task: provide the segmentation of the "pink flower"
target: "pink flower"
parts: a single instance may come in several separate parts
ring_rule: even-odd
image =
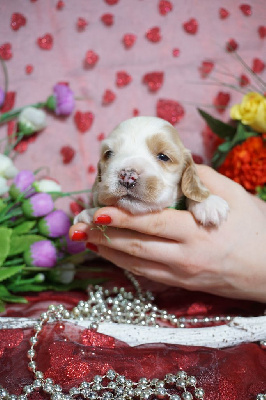
[[[24,254],[24,259],[27,265],[32,267],[36,267],[51,268],[55,265],[57,260],[56,253],[56,249],[52,242],[48,240],[44,240],[42,241],[38,241],[33,243],[30,247],[30,249],[25,251]]]
[[[55,111],[56,115],[68,115],[73,111],[75,103],[74,100],[74,96],[73,92],[67,85],[63,84],[56,84],[53,89],[53,93],[56,103]]]
[[[38,224],[39,230],[41,234],[47,236],[51,238],[54,238],[62,236],[67,234],[71,225],[70,219],[64,211],[60,210],[55,210],[50,213],[40,220]]]
[[[0,88],[0,109],[3,104],[5,99],[5,93],[1,87]]]
[[[29,195],[34,193],[35,191],[32,186],[32,184],[35,180],[35,176],[34,175],[31,171],[27,170],[21,170],[16,176],[14,179],[13,184],[11,185],[9,193],[12,198],[15,199],[21,194],[24,193],[25,197]]]
[[[80,253],[86,250],[85,243],[86,242],[75,242],[70,239],[68,235],[64,235],[66,236],[60,241],[62,246],[62,250],[65,251],[70,254],[75,254]]]
[[[22,202],[22,210],[25,216],[30,217],[42,217],[50,213],[54,208],[54,204],[51,195],[50,195],[46,193],[39,193],[35,194],[30,198]]]

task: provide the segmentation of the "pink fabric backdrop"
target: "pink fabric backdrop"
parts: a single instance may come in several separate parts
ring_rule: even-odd
[[[108,134],[117,123],[134,115],[134,110],[138,110],[139,115],[156,115],[156,106],[158,99],[170,99],[178,102],[185,108],[185,115],[176,126],[185,144],[195,154],[200,155],[208,162],[204,150],[201,133],[205,125],[196,110],[196,106],[211,106],[219,91],[232,94],[229,106],[240,101],[242,94],[229,88],[211,84],[213,78],[238,85],[237,80],[242,73],[247,74],[240,62],[236,61],[234,54],[226,51],[226,43],[232,38],[238,43],[238,52],[251,68],[255,58],[265,61],[265,35],[266,7],[265,0],[258,0],[247,3],[239,0],[212,1],[208,0],[167,1],[151,0],[78,0],[74,1],[40,0],[2,0],[0,4],[0,53],[7,42],[11,45],[6,63],[9,75],[9,90],[16,92],[16,107],[44,100],[51,94],[53,85],[59,82],[68,82],[76,97],[83,98],[76,102],[74,113],[69,118],[58,118],[48,115],[48,126],[27,149],[23,154],[18,155],[16,162],[18,168],[36,169],[42,166],[49,166],[49,174],[61,183],[64,191],[73,191],[91,187],[95,174],[100,139]],[[92,125],[84,134],[80,133],[74,121],[75,111],[90,112],[95,116]],[[157,71],[164,73],[163,84],[153,93],[143,81],[143,75]],[[64,165],[60,151],[67,144],[77,152],[71,163]],[[133,79],[128,85],[119,88],[116,84],[117,71],[126,71]],[[11,28],[11,19],[14,13],[21,13],[26,19],[26,23],[17,30]],[[92,50],[100,56],[98,62],[92,67],[83,65],[88,50]],[[54,41],[51,49],[40,48],[37,41],[49,33]],[[215,65],[208,78],[202,78],[200,68],[205,60]],[[112,103],[103,106],[102,99],[106,88],[115,93],[116,97]],[[155,43],[145,36],[153,27],[158,27],[161,39]],[[135,34],[136,40],[131,48],[126,48],[122,41],[124,34]],[[227,121],[229,115],[228,110],[221,114],[212,107],[204,109]],[[108,26],[100,19],[105,14],[113,14],[113,24]],[[79,17],[85,19],[89,24],[82,29],[77,26]],[[0,130],[0,137],[5,137],[8,128],[4,125]],[[170,3],[173,9],[164,15],[165,8]],[[28,65],[33,67],[32,73],[25,71]],[[0,84],[3,87],[3,75],[1,71]],[[265,79],[265,70],[258,75]],[[236,79],[219,72],[235,75]],[[150,31],[151,39],[156,39]]]

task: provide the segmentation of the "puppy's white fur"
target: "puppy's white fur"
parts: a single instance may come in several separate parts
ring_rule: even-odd
[[[184,195],[187,199],[187,209],[193,213],[196,220],[204,225],[213,225],[218,226],[227,216],[229,208],[225,200],[217,196],[212,195],[199,179],[191,154],[183,145],[174,127],[165,120],[154,117],[135,117],[123,122],[114,129],[109,136],[101,145],[101,154],[98,166],[98,174],[92,189],[92,207],[109,206],[116,206],[124,209],[133,214],[139,214],[161,210],[174,205]],[[74,223],[80,222],[91,223],[95,208],[82,211],[74,220]]]

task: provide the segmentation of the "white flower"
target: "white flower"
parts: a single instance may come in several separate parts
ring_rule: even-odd
[[[1,176],[0,177],[0,196],[1,196],[9,191],[9,185],[8,187],[6,179]]]
[[[36,274],[34,279],[36,283],[41,283],[45,281],[45,275],[42,273],[38,273],[37,276]]]
[[[17,169],[10,158],[2,154],[0,154],[0,176],[1,176],[7,179],[13,178],[17,175],[18,171]]]
[[[19,127],[21,131],[25,134],[30,134],[34,132],[40,131],[41,129],[45,128],[47,124],[46,121],[46,115],[44,111],[33,107],[28,106],[30,107],[25,107],[19,115],[18,119],[19,123]]]
[[[56,271],[59,273],[58,279],[61,283],[66,284],[68,284],[72,282],[74,278],[75,274],[75,265],[71,263],[68,263],[60,265],[60,270]]]
[[[33,184],[33,186],[37,192],[61,192],[62,190],[60,185],[53,180],[47,179],[43,179],[39,181],[35,181]]]

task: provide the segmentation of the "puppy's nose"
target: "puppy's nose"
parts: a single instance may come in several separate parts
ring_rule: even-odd
[[[123,169],[119,172],[118,176],[118,180],[121,185],[126,187],[128,189],[134,187],[139,176],[137,172],[135,170],[126,168],[128,169]]]

